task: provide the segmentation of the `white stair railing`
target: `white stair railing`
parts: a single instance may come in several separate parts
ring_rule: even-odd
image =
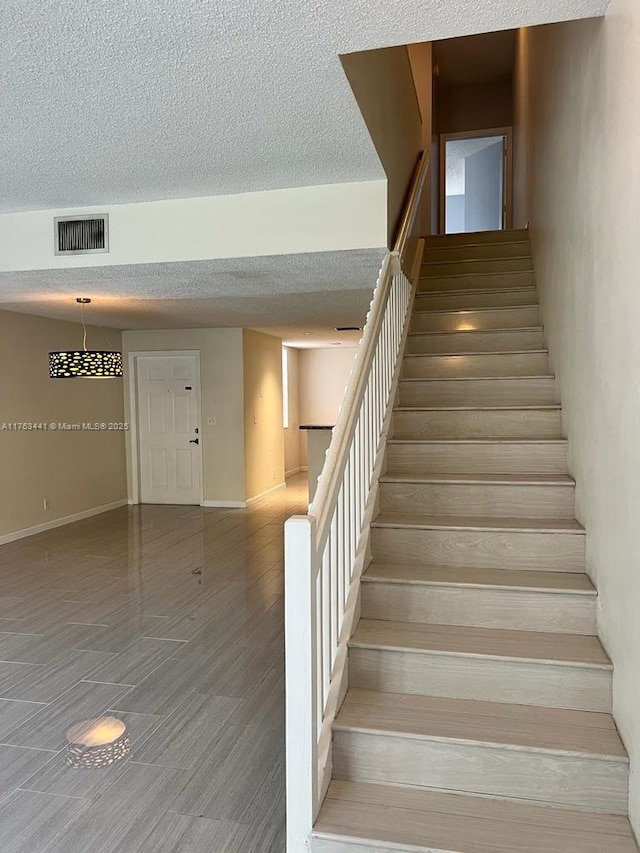
[[[428,166],[424,152],[419,158],[394,250],[384,259],[359,348],[312,505],[307,516],[293,516],[285,524],[285,592],[287,853],[303,853],[308,850],[309,837],[331,774],[331,726],[346,691],[345,666],[348,640],[355,625],[360,574],[365,564],[368,525],[372,516],[372,488],[377,482],[387,423],[399,369],[400,352],[412,302],[414,271],[409,279],[403,270],[411,270],[423,251],[415,233]]]

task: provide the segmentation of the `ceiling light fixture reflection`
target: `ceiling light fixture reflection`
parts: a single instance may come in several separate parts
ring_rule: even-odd
[[[123,759],[131,752],[131,740],[125,723],[114,716],[107,715],[102,717],[81,721],[70,727],[66,733],[67,745],[67,755],[66,760],[67,766],[76,769],[96,768],[109,766]]]

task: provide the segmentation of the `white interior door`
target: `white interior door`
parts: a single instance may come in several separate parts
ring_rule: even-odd
[[[138,432],[141,503],[201,504],[201,438],[199,434],[200,412],[199,363],[196,355],[151,355],[137,357]]]

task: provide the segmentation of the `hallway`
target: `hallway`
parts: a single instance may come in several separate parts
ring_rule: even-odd
[[[0,849],[5,853],[189,853],[282,853],[284,846],[283,524],[288,515],[306,511],[306,476],[301,476],[242,511],[172,506],[128,507],[0,547],[0,731]],[[76,770],[65,767],[65,732],[72,723],[110,711],[126,723],[133,746],[129,758],[109,768]]]

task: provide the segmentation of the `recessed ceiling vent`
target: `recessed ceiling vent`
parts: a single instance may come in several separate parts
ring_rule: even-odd
[[[98,215],[93,214],[80,216],[58,217],[54,218],[55,238],[55,255],[102,253],[109,251],[108,230],[108,214]]]

